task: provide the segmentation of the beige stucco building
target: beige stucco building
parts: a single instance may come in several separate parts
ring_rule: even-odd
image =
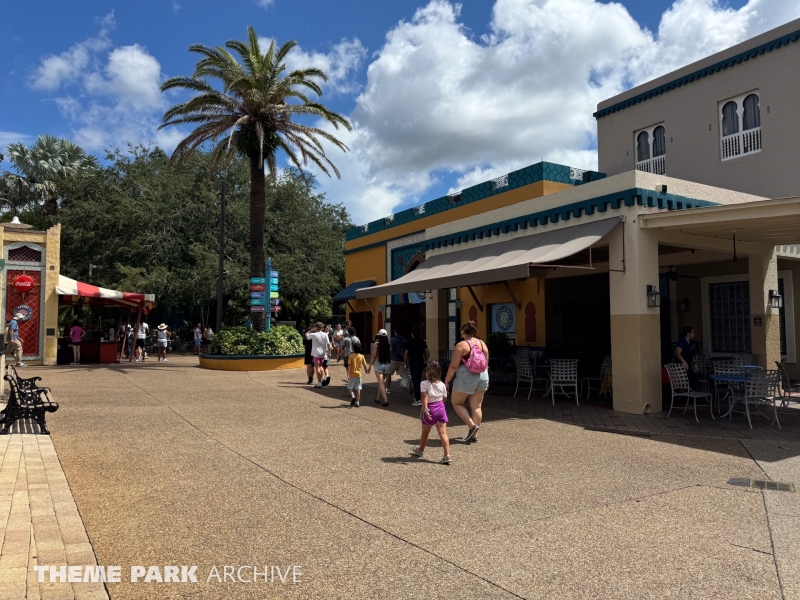
[[[453,347],[461,321],[475,319],[482,336],[503,332],[516,344],[541,348],[548,358],[578,358],[581,376],[596,375],[603,357],[610,354],[613,365],[613,406],[619,411],[642,413],[662,410],[661,366],[670,359],[681,328],[694,326],[700,351],[712,356],[751,352],[765,369],[782,360],[797,374],[796,328],[800,305],[800,174],[796,159],[800,119],[793,109],[800,52],[800,20],[599,104],[597,115],[600,172],[589,172],[543,162],[350,230],[346,240],[347,288],[339,295],[361,335],[369,339],[381,326],[406,332],[413,323],[421,324],[433,354]]]

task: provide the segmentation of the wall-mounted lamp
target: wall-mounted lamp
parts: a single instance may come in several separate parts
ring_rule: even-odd
[[[691,310],[690,306],[690,302],[688,298],[685,298],[679,303],[678,308],[680,312],[688,312]]]
[[[773,290],[769,290],[769,299],[770,307],[778,309],[783,308],[783,297],[778,293],[780,292]]]
[[[647,301],[647,306],[651,308],[660,307],[660,294],[656,286],[650,285],[646,285]]]

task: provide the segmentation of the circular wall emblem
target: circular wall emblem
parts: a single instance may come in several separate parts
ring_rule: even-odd
[[[12,316],[18,314],[22,314],[23,318],[19,319],[20,322],[26,322],[30,320],[33,316],[33,310],[30,306],[25,304],[22,304],[14,307]]]
[[[21,292],[29,292],[33,290],[35,283],[31,277],[27,275],[21,275],[16,278],[13,285],[16,291]]]
[[[500,306],[496,313],[495,320],[497,327],[500,331],[508,331],[514,323],[514,313],[506,306]]]

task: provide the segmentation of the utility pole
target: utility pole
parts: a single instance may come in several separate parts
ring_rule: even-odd
[[[220,205],[221,210],[220,217],[219,240],[219,264],[216,319],[216,331],[218,332],[222,329],[223,313],[224,268],[225,238],[225,209],[226,201],[225,197],[226,191],[226,184],[223,180],[221,184],[220,193],[221,198]]]

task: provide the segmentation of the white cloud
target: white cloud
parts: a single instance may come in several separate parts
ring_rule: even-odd
[[[99,151],[107,147],[123,146],[129,143],[155,143],[170,151],[184,137],[180,130],[157,131],[167,101],[159,88],[164,77],[159,63],[143,46],[136,44],[112,48],[108,33],[114,26],[113,13],[100,21],[100,35],[74,45],[62,54],[43,58],[31,85],[35,89],[51,91],[64,88],[64,92],[53,100],[61,113],[73,127],[71,139],[89,151]],[[65,61],[71,61],[70,66],[65,66]]]
[[[433,0],[407,21],[402,21],[386,34],[386,41],[367,68],[367,83],[351,116],[358,132],[348,140],[353,151],[344,157],[335,149],[330,156],[341,169],[343,181],[318,178],[330,201],[346,202],[358,223],[384,216],[403,203],[428,198],[423,192],[436,181],[436,173],[455,173],[459,189],[543,159],[583,168],[596,168],[596,125],[592,115],[598,101],[800,16],[800,0],[752,0],[737,10],[714,0],[678,0],[663,15],[657,35],[637,24],[621,4],[587,0],[495,0],[488,34],[477,40],[459,21],[460,5],[441,0]]]
[[[275,0],[257,0],[257,5],[262,8],[266,9],[272,6],[273,5]]]

